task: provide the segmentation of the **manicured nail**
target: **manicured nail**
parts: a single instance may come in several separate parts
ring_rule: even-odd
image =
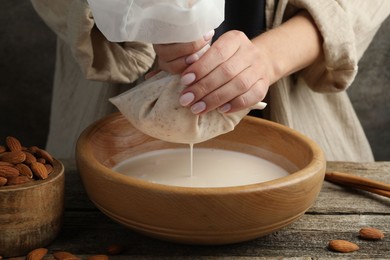
[[[189,105],[195,98],[194,94],[192,92],[188,92],[184,94],[179,98],[179,101],[180,105],[185,106]]]
[[[196,77],[194,73],[188,73],[186,74],[182,77],[180,81],[181,81],[181,84],[186,85],[188,85],[195,81],[195,79]]]
[[[200,59],[201,56],[202,57],[205,52],[210,48],[210,44],[206,44],[203,48],[196,53]]]
[[[197,114],[198,114],[205,110],[206,108],[206,103],[202,101],[201,101],[199,102],[198,102],[191,106],[191,109],[192,113]]]
[[[189,56],[185,59],[186,64],[190,65],[191,64],[197,61],[210,47],[209,43],[208,45],[207,43],[204,47],[197,52]]]
[[[203,36],[203,37],[205,41],[207,41],[211,40],[215,33],[215,32],[216,31],[212,30],[208,32]]]
[[[225,113],[231,110],[231,105],[228,103],[227,103],[222,106],[218,108],[218,112],[223,113]]]
[[[191,64],[200,59],[199,58],[199,57],[197,53],[195,53],[189,56],[185,59],[186,64],[190,65]]]

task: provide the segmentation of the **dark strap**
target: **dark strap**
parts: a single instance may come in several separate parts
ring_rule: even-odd
[[[221,35],[226,32],[232,30],[239,30],[245,33],[250,40],[265,31],[265,0],[244,0],[240,1],[236,0],[225,0],[225,20],[215,31],[214,41]],[[248,114],[257,117],[262,117],[262,110],[254,110]]]
[[[214,39],[216,39],[221,35],[226,32],[230,30],[239,30],[245,33],[248,38],[252,39],[260,34],[265,31],[265,0],[245,0],[241,1],[233,0],[225,0],[225,19],[223,23],[217,28],[215,34]]]

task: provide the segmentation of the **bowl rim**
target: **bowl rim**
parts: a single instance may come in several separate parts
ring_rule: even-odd
[[[0,187],[0,193],[4,192],[15,191],[24,190],[33,188],[37,188],[42,186],[49,185],[53,182],[65,175],[64,174],[65,168],[62,162],[54,158],[53,159],[53,171],[46,179],[42,180],[35,180],[22,184],[8,186],[4,186]]]
[[[308,137],[293,129],[275,122],[265,119],[250,116],[246,116],[241,120],[252,122],[259,121],[281,132],[289,132],[294,138],[302,141],[307,144],[313,156],[312,160],[303,168],[286,176],[279,178],[263,182],[237,186],[215,187],[194,187],[178,186],[154,183],[134,177],[121,174],[104,165],[97,160],[93,155],[91,144],[87,142],[88,138],[99,129],[98,125],[105,125],[110,123],[112,118],[117,118],[122,116],[121,112],[116,112],[93,123],[82,132],[77,141],[76,150],[76,161],[78,169],[81,169],[79,164],[89,162],[89,167],[95,172],[100,172],[101,177],[108,179],[113,182],[123,185],[136,186],[141,189],[157,191],[163,193],[171,193],[173,192],[183,194],[194,194],[194,192],[205,195],[210,194],[227,194],[241,192],[249,192],[263,190],[268,190],[293,184],[299,182],[303,179],[308,178],[313,175],[320,174],[324,175],[326,163],[325,156],[319,145]]]

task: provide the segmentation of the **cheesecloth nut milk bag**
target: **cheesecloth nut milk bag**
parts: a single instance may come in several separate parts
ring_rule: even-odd
[[[116,42],[131,41],[141,41],[155,44],[160,43],[190,42],[200,39],[208,32],[218,27],[224,19],[224,0],[93,0],[88,0],[97,26],[108,40]],[[183,107],[179,104],[180,94],[186,86],[180,83],[180,75],[175,75],[165,72],[161,72],[151,78],[118,96],[109,99],[129,121],[139,130],[148,135],[165,141],[177,143],[199,143],[232,130],[249,111],[248,109],[232,113],[221,113],[216,110],[200,115],[193,114],[189,108]]]

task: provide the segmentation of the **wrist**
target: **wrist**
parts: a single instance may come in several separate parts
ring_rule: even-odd
[[[270,32],[266,32],[252,40],[252,41],[256,46],[259,51],[259,56],[261,61],[264,65],[265,74],[267,75],[269,85],[271,85],[277,81],[281,78],[286,75],[288,69],[286,64],[285,64],[283,56],[277,48],[273,46],[272,42],[277,41],[276,36],[278,36]]]
[[[322,38],[314,22],[309,14],[305,11],[302,11],[281,25],[262,34],[252,40],[252,41],[265,56],[268,60],[268,72],[270,83],[271,84],[282,78],[302,69],[310,65],[311,64],[322,55]]]

